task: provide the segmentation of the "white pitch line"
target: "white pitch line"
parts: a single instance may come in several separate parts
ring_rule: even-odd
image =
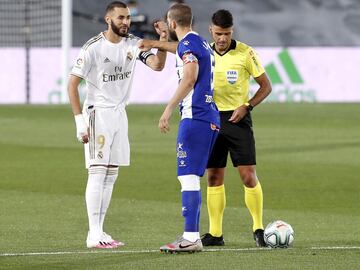
[[[4,257],[27,256],[34,256],[57,255],[62,255],[85,254],[130,254],[153,253],[160,253],[160,250],[156,249],[157,250],[115,250],[107,251],[103,250],[99,251],[73,251],[43,252],[39,252],[17,253],[0,253],[0,257]],[[204,249],[203,252],[231,252],[252,251],[269,251],[273,249],[269,248],[217,248],[217,249],[214,248],[210,249]],[[331,247],[311,247],[310,250],[355,250],[360,249],[360,246],[335,246]]]
[[[148,253],[161,252],[158,250],[115,250],[109,251],[101,250],[103,251],[98,251],[92,250],[94,251],[68,251],[60,252],[62,251],[56,252],[39,252],[19,253],[4,253],[0,254],[0,257],[22,256],[32,256],[53,255],[57,255],[86,254],[102,254],[123,253],[129,253],[127,254],[136,253]]]
[[[355,250],[360,249],[360,246],[337,246],[339,247],[333,246],[334,247],[328,246],[330,247],[311,247],[312,250],[349,250],[353,249]]]
[[[114,250],[108,251],[104,250],[82,251],[68,251],[60,252],[62,251],[56,252],[39,252],[19,253],[0,253],[0,257],[22,256],[33,256],[54,255],[62,255],[83,254],[125,254],[156,253],[160,253],[160,252],[159,248],[155,250]],[[202,251],[205,252],[209,252],[230,251],[260,251],[269,250],[271,249],[257,248],[251,248],[225,249],[227,248],[222,249],[218,248],[220,249],[206,249]]]

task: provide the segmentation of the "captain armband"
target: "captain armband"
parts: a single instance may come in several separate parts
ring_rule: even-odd
[[[145,51],[147,52],[142,52],[140,53],[138,58],[145,64],[146,64],[146,61],[149,56],[154,55],[151,51]]]

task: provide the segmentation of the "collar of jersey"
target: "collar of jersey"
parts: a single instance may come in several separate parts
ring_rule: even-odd
[[[110,42],[112,41],[107,40],[104,34],[104,32],[101,32],[101,34],[102,38],[106,41],[105,42],[111,46],[118,46],[118,44],[120,44],[123,40],[125,37],[122,37],[120,41],[121,42],[116,43]]]
[[[222,54],[219,53],[215,48],[215,43],[212,43],[212,47],[215,52],[220,56],[224,56],[226,54],[231,50],[237,49],[236,48],[236,42],[233,38],[231,41],[231,43],[229,47],[226,52],[225,52]]]
[[[198,33],[194,31],[189,31],[189,33],[188,31],[182,39],[183,41],[189,34],[193,34],[198,35]]]

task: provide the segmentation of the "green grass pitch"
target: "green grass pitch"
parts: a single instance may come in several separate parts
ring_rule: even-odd
[[[160,246],[173,240],[182,233],[182,223],[180,197],[180,186],[176,178],[175,142],[178,117],[176,112],[172,120],[171,131],[168,135],[160,134],[157,124],[164,105],[130,105],[128,111],[132,166],[121,168],[105,225],[106,231],[126,243],[125,247],[115,250],[90,251],[85,247],[87,220],[84,198],[87,174],[84,165],[82,146],[76,141],[74,122],[69,106],[0,106],[0,269],[241,269],[359,269],[360,257],[360,104],[263,104],[254,110],[253,116],[257,147],[257,170],[264,192],[264,224],[279,219],[289,222],[295,230],[295,242],[291,249],[256,249],[252,238],[250,215],[244,206],[243,189],[236,171],[230,166],[226,173],[227,206],[224,218],[225,247],[196,254],[164,255],[157,251]],[[201,220],[201,234],[208,231],[208,222],[206,204],[206,180],[202,179],[203,201]]]

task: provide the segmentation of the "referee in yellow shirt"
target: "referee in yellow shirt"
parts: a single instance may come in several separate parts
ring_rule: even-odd
[[[244,187],[245,195],[245,203],[252,217],[253,223],[252,231],[257,246],[261,247],[266,246],[263,237],[264,229],[262,220],[263,210],[263,195],[261,186],[256,174],[256,164],[255,143],[252,126],[251,111],[268,96],[271,91],[271,84],[259,59],[254,50],[249,46],[232,38],[233,30],[233,16],[228,10],[219,10],[212,15],[212,23],[209,29],[214,41],[213,48],[215,52],[214,91],[214,100],[220,112],[221,122],[221,129],[208,163],[208,177],[207,204],[210,222],[209,233],[202,235],[202,242],[204,246],[220,246],[224,245],[222,226],[223,215],[226,203],[224,181],[225,169],[229,151],[233,165],[238,171]],[[260,87],[253,97],[249,100],[249,83],[251,75]]]

